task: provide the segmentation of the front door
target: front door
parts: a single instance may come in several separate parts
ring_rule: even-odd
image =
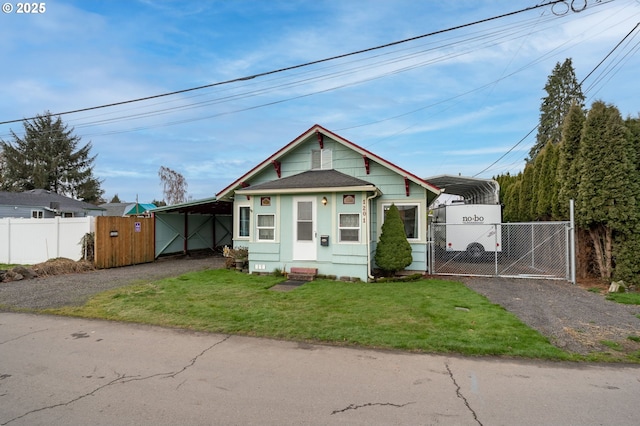
[[[317,252],[317,247],[316,242],[317,238],[316,223],[316,200],[312,197],[296,197],[294,200],[293,247],[293,260],[316,260]]]

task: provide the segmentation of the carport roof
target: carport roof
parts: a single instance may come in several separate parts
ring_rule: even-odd
[[[190,202],[160,207],[148,211],[155,213],[177,213],[200,214],[232,214],[233,208],[233,204],[230,202],[221,201],[216,199],[216,197],[202,199]]]
[[[499,204],[499,193],[500,187],[498,182],[492,179],[487,179],[443,174],[436,176],[425,178],[426,181],[440,188],[443,193],[462,196],[468,204]]]

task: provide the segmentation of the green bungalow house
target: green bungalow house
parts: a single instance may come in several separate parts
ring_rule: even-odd
[[[342,279],[369,280],[375,267],[374,256],[385,212],[392,203],[398,207],[403,219],[408,240],[412,247],[413,262],[406,269],[422,273],[427,270],[427,207],[440,192],[437,187],[318,125],[315,125],[239,178],[217,194],[217,201],[233,201],[233,241],[235,247],[247,247],[249,252],[249,272],[254,273],[270,273],[277,269],[289,272],[293,269],[306,268],[323,275],[333,275]]]

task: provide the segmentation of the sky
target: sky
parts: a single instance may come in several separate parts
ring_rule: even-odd
[[[587,107],[597,99],[615,105],[624,117],[640,114],[639,54],[640,34],[640,0],[574,0],[534,9],[545,2],[533,0],[460,0],[453,2],[425,0],[227,0],[223,1],[143,0],[55,0],[43,2],[37,13],[18,13],[18,2],[5,2],[0,17],[0,122],[19,121],[0,125],[0,139],[12,141],[10,131],[22,136],[22,120],[48,111],[54,114],[134,100],[203,86],[207,88],[59,116],[86,145],[89,141],[96,156],[94,173],[101,181],[107,202],[117,194],[122,201],[150,202],[164,198],[158,172],[162,165],[184,175],[189,199],[210,198],[316,123],[422,178],[449,173],[488,178],[505,173],[518,174],[534,142],[545,85],[554,66],[570,57],[586,98]],[[342,57],[304,66],[297,66],[338,56]],[[371,49],[408,39],[412,40],[376,49]]]

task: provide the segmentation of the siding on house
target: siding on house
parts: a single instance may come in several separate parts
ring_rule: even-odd
[[[423,272],[427,270],[427,207],[440,191],[422,180],[365,150],[319,127],[315,126],[256,167],[217,195],[222,199],[230,199],[234,193],[234,246],[248,246],[250,271],[267,273],[277,269],[288,271],[294,266],[316,268],[319,274],[362,279],[367,282],[371,268],[375,268],[374,258],[376,243],[379,237],[384,216],[384,209],[394,203],[404,209],[405,225],[413,251],[413,262],[407,269]],[[302,246],[295,242],[297,219],[294,215],[296,202],[301,200],[314,205],[315,255],[311,246],[310,260],[304,260],[298,251]],[[317,172],[319,182],[310,182],[316,172],[308,172],[312,167],[312,152],[320,149],[320,137],[325,150],[331,150],[331,169],[343,175],[342,182],[335,172]],[[261,240],[257,236],[260,231],[257,221],[269,219],[275,218],[272,240]],[[250,208],[249,236],[240,236],[238,219],[241,208]],[[343,231],[350,239],[358,231],[358,241],[340,241],[341,230],[340,223],[341,213],[348,229]],[[321,236],[328,236],[329,245],[320,245]],[[356,216],[359,223],[357,227],[351,225]],[[300,187],[300,182],[307,182],[307,186]],[[349,204],[342,200],[349,195]],[[327,201],[326,205],[321,204],[324,197]]]

